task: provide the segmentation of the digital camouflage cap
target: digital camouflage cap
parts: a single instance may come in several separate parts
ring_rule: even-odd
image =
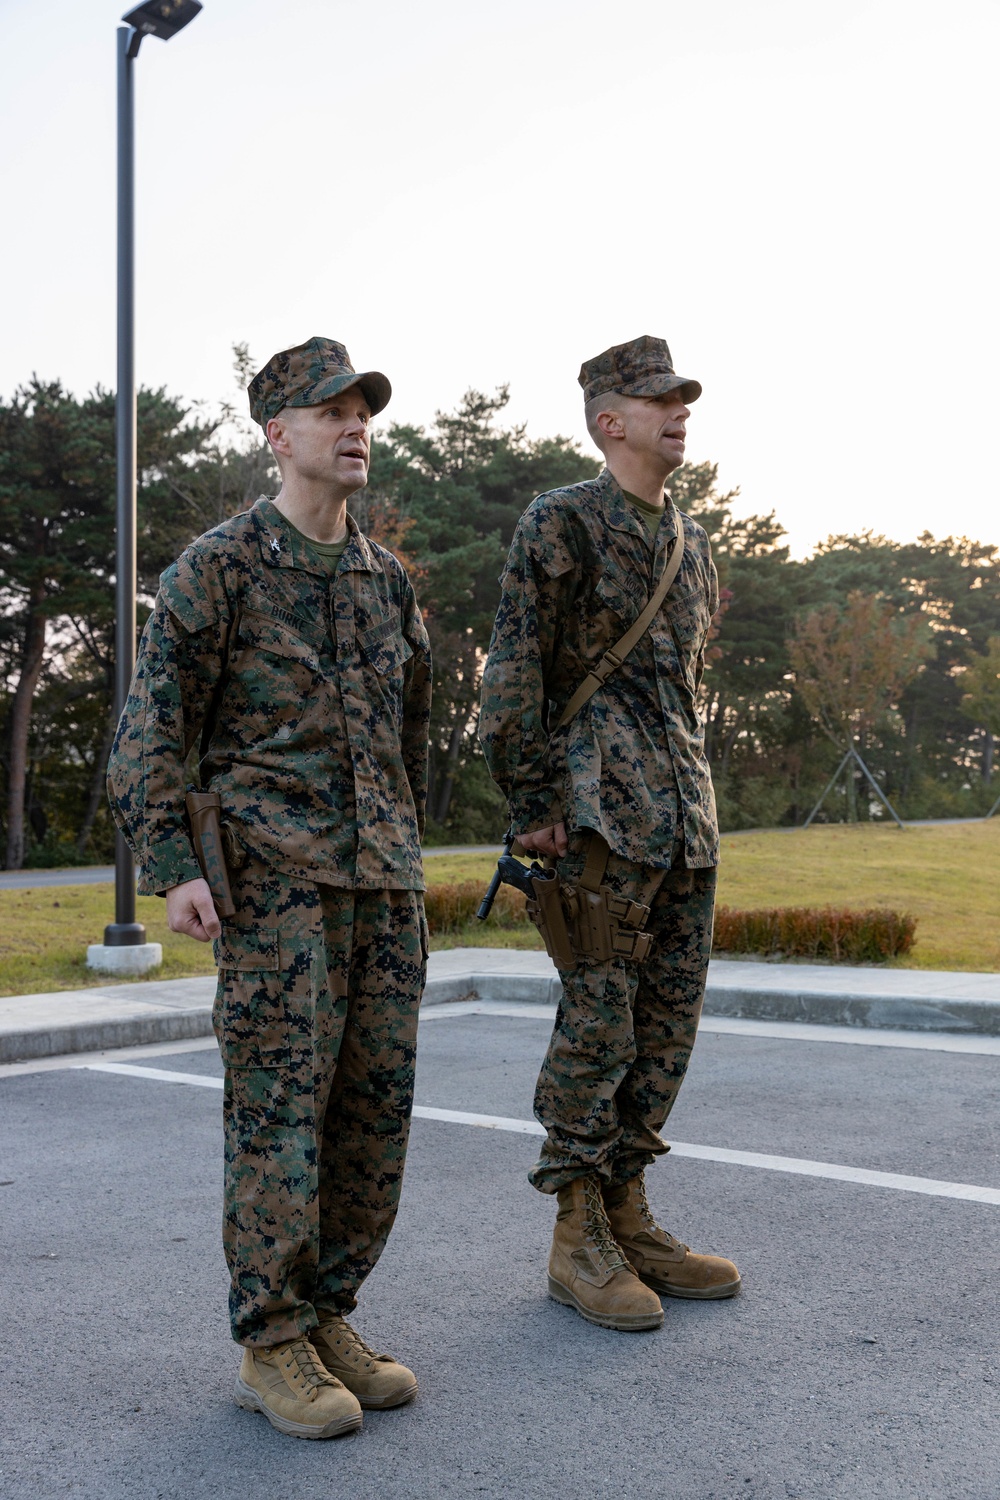
[[[373,415],[385,408],[391,396],[391,384],[384,374],[374,371],[358,373],[354,370],[345,346],[333,340],[317,336],[300,345],[276,353],[253,378],[248,387],[251,418],[263,427],[286,406],[303,407],[317,405],[353,386],[360,387]]]
[[[582,364],[578,380],[583,389],[585,401],[611,392],[632,397],[650,397],[678,390],[685,402],[696,400],[702,392],[700,382],[675,374],[669,348],[665,340],[646,335],[613,347]]]

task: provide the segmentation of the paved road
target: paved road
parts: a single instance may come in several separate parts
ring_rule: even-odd
[[[113,882],[115,874],[114,866],[84,866],[58,869],[0,871],[0,890],[4,889],[102,883]],[[492,845],[438,847],[422,851],[424,858],[446,855],[490,853],[499,851],[499,846]]]
[[[1,1491],[22,1500],[49,1500],[56,1494],[107,1500],[245,1500],[246,1495],[396,1500],[575,1500],[667,1496],[674,1500],[997,1500],[999,1452],[997,1246],[1000,1213],[1000,1095],[996,1055],[885,1045],[855,1045],[705,1029],[671,1126],[678,1149],[650,1173],[651,1197],[666,1223],[698,1245],[734,1255],[744,1272],[745,1292],[730,1304],[668,1302],[661,1332],[626,1336],[594,1329],[545,1297],[544,1268],[553,1208],[524,1181],[536,1149],[531,1088],[550,1024],[545,1006],[505,1005],[476,1015],[459,1006],[432,1006],[422,1020],[418,1107],[400,1221],[356,1315],[360,1330],[416,1367],[422,1392],[411,1409],[367,1415],[361,1434],[325,1445],[286,1440],[229,1400],[236,1361],[225,1323],[226,1280],[219,1247],[220,1067],[212,1045],[189,1042],[0,1070],[0,1220],[4,1227]]]

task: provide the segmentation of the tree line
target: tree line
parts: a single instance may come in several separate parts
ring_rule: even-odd
[[[721,493],[714,464],[687,464],[670,481],[675,501],[707,527],[723,586],[703,685],[708,747],[724,829],[801,823],[847,748],[856,748],[899,813],[908,818],[982,814],[996,798],[991,782],[1000,718],[1000,548],[959,536],[901,544],[871,532],[829,535],[805,561],[792,560],[776,515],[742,515],[737,490]],[[110,860],[114,835],[104,796],[104,771],[113,732],[114,562],[114,397],[103,389],[79,400],[57,383],[32,380],[0,406],[0,822],[5,867]],[[431,635],[435,662],[429,815],[430,841],[495,841],[503,831],[504,806],[487,773],[476,739],[480,677],[498,597],[498,579],[517,519],[538,492],[596,475],[600,464],[564,437],[530,439],[524,426],[505,424],[506,386],[489,395],[471,390],[427,429],[394,423],[376,434],[369,485],[350,502],[361,528],[393,549],[410,569]],[[138,579],[141,628],[162,571],[192,538],[277,488],[278,474],[257,429],[230,407],[211,415],[160,390],[141,390],[138,401]],[[820,817],[858,819],[882,815],[855,769],[831,792]],[[237,374],[244,385],[253,368],[246,346],[236,346]]]

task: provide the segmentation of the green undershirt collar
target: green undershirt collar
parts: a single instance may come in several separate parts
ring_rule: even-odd
[[[289,521],[287,517],[283,516],[284,523],[295,535],[299,537],[309,550],[318,556],[328,571],[334,572],[350,540],[349,530],[341,540],[329,543],[320,542],[304,534]]]
[[[655,532],[660,519],[663,515],[666,507],[666,502],[659,505],[654,505],[629,492],[623,490],[622,494],[626,501],[634,507],[640,513],[640,517],[650,525],[650,529]]]

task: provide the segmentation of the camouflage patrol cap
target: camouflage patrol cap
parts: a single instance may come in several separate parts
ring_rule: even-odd
[[[669,348],[665,340],[647,335],[611,348],[582,364],[578,381],[583,388],[585,401],[612,392],[632,397],[650,397],[678,390],[685,402],[696,400],[702,391],[701,383],[675,374]]]
[[[380,372],[355,372],[345,346],[333,340],[317,336],[302,344],[275,354],[253,378],[248,387],[251,418],[263,427],[285,406],[300,407],[317,405],[355,385],[360,387],[373,415],[385,408],[391,396],[390,381]]]

